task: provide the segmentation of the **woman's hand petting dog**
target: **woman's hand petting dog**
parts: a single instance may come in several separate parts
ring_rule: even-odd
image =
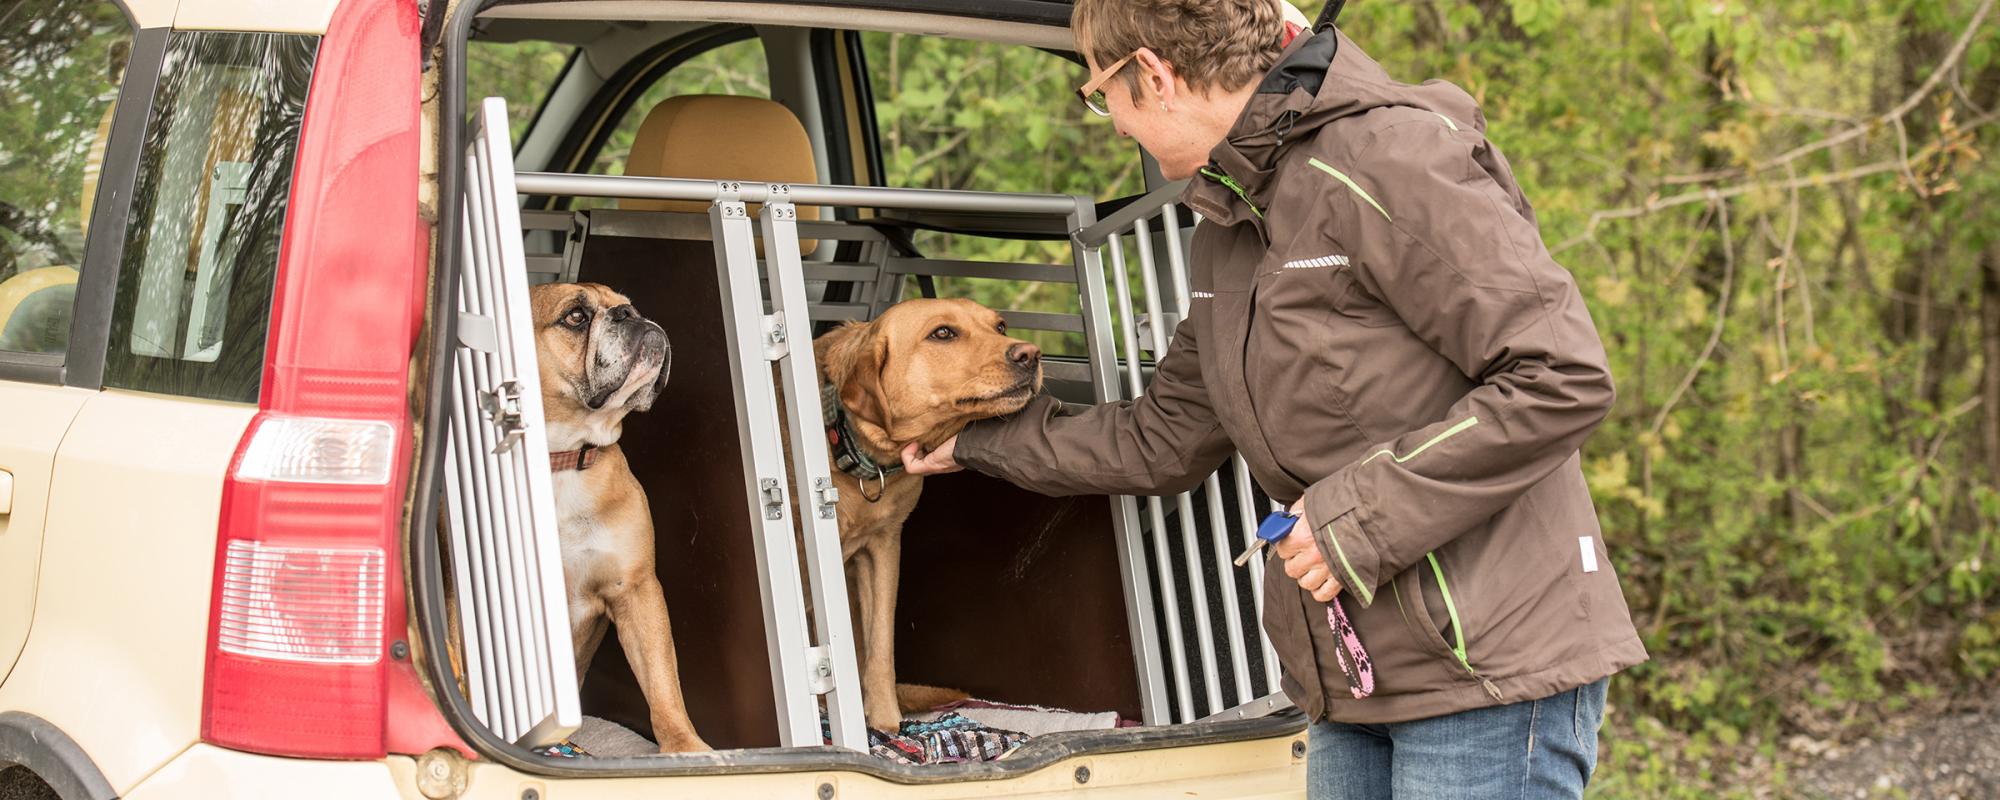
[[[900,455],[905,469],[909,474],[920,476],[951,473],[960,471],[964,468],[955,460],[954,453],[957,436],[954,435],[928,453],[922,452],[919,442],[911,442],[904,447]]]

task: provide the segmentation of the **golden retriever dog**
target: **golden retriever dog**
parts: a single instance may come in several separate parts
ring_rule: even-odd
[[[815,356],[823,374],[823,401],[834,481],[839,493],[837,509],[843,560],[854,611],[865,717],[869,727],[893,733],[898,729],[903,708],[913,710],[964,695],[926,687],[904,686],[900,704],[895,676],[894,629],[903,524],[918,503],[924,478],[903,473],[899,452],[911,441],[933,449],[974,421],[1019,411],[1042,387],[1039,347],[1008,335],[1004,320],[996,311],[965,299],[926,299],[901,302],[870,322],[848,324],[822,335],[814,343]]]

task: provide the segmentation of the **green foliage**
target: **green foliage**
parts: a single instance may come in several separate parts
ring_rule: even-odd
[[[474,103],[491,96],[500,96],[507,100],[510,126],[510,140],[518,142],[570,58],[573,48],[548,42],[530,40],[508,43],[473,41],[467,52],[467,102]]]
[[[93,146],[102,146],[98,132],[107,117],[130,50],[130,29],[115,4],[81,0],[45,0],[10,4],[0,23],[0,281],[41,266],[79,266],[83,253],[86,173],[94,170]]]

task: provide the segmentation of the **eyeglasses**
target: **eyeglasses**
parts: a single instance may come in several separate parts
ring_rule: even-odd
[[[1091,79],[1076,90],[1076,95],[1090,111],[1101,117],[1110,116],[1106,99],[1100,87],[1113,76],[1140,51],[1135,50],[1111,64],[1108,68],[1094,74]]]

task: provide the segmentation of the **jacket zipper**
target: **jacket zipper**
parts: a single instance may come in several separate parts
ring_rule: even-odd
[[[1488,694],[1497,702],[1504,702],[1504,697],[1497,687],[1491,680],[1477,672],[1469,662],[1464,636],[1464,628],[1456,608],[1440,563],[1433,552],[1425,555],[1436,578],[1453,630],[1454,641],[1452,647],[1452,652],[1469,674],[1478,679]]]
[[[1209,167],[1205,167],[1198,170],[1201,174],[1214,180],[1228,188],[1246,203],[1255,216],[1262,220],[1264,214],[1251,199],[1246,188],[1225,173]]]

